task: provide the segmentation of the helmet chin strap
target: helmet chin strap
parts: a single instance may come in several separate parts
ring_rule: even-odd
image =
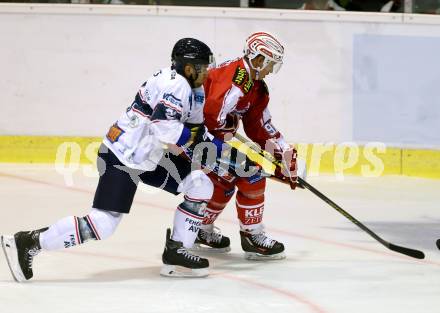
[[[264,67],[263,68],[259,67],[255,67],[252,62],[255,58],[255,57],[252,59],[248,59],[249,61],[248,63],[251,68],[255,71],[255,79],[258,80],[259,80],[260,72]]]
[[[255,80],[259,80],[259,77],[260,71],[255,69]]]

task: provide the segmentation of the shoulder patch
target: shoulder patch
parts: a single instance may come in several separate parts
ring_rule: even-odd
[[[107,134],[106,135],[107,139],[112,143],[116,142],[119,138],[124,132],[124,130],[122,130],[115,122],[115,124],[111,126]]]
[[[234,76],[232,80],[234,84],[240,87],[244,94],[246,94],[250,91],[254,84],[252,80],[250,78],[245,68],[238,66],[236,69]]]
[[[239,65],[236,69],[235,73],[232,80],[236,85],[241,85],[247,80],[248,76],[248,74],[245,68],[241,68]]]

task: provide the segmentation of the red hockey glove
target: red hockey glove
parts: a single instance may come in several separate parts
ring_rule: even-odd
[[[233,132],[231,133],[235,134],[239,126],[240,116],[236,114],[230,113],[228,113],[226,117],[226,122],[224,127],[222,128],[226,131]]]
[[[275,170],[274,176],[279,179],[289,182],[291,189],[295,189],[298,185],[297,166],[297,151],[291,147],[283,152],[281,148],[274,150],[274,156],[282,165],[282,167],[277,166]]]
[[[226,117],[224,125],[220,128],[212,132],[213,135],[225,141],[227,141],[231,140],[237,131],[239,126],[240,117],[238,114],[228,113]]]

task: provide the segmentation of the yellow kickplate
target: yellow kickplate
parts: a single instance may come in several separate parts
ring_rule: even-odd
[[[434,178],[440,178],[440,150],[424,150],[406,149],[402,149],[402,175],[421,177]]]
[[[401,150],[398,148],[390,148],[383,146],[373,145],[361,146],[353,144],[349,145],[344,144],[336,145],[310,144],[308,150],[310,151],[307,156],[307,160],[310,167],[309,170],[310,174],[329,173],[339,176],[348,175],[360,175],[364,177],[377,177],[385,175],[397,175],[401,174]]]
[[[77,160],[81,163],[94,163],[96,158],[96,152],[102,140],[100,137],[65,137],[43,136],[0,136],[0,162],[15,163],[54,163],[59,158],[63,157],[67,160],[73,159]]]

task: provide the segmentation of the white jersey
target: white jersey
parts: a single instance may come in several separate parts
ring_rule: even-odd
[[[204,86],[192,89],[186,79],[175,71],[168,68],[164,68],[153,75],[141,86],[132,105],[120,117],[110,129],[103,142],[118,158],[123,164],[131,168],[149,171],[154,170],[162,156],[167,144],[182,143],[178,140],[184,138],[183,133],[184,123],[203,124]]]

